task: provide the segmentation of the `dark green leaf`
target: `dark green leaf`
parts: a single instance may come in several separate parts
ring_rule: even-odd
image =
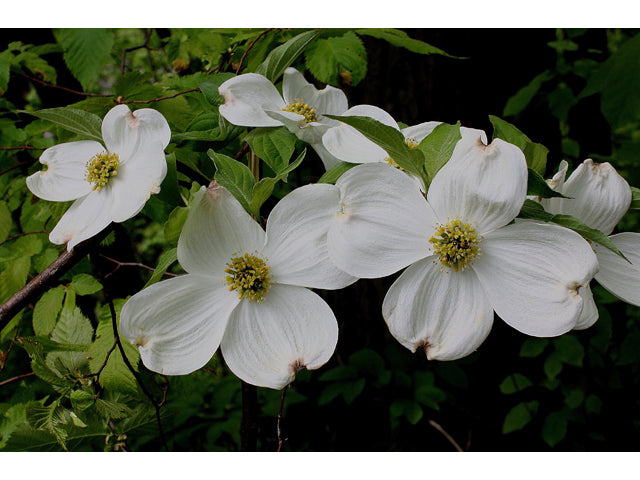
[[[533,358],[539,356],[545,349],[549,342],[547,339],[541,338],[527,338],[523,343],[521,347],[519,355],[523,357]]]
[[[523,133],[513,125],[493,115],[489,115],[489,118],[494,128],[493,139],[498,138],[515,145],[523,151],[526,145],[532,141]]]
[[[255,214],[251,206],[255,181],[254,177],[248,167],[240,162],[221,154],[216,153],[210,148],[207,153],[209,157],[213,160],[217,170],[215,176],[216,181],[222,186],[226,188],[242,205],[249,213]]]
[[[61,127],[66,130],[79,134],[91,140],[102,142],[101,126],[102,122],[98,116],[85,111],[67,107],[61,107],[35,111],[22,111],[22,113],[26,113],[51,122]]]
[[[639,189],[635,187],[631,187],[632,196],[632,200],[631,204],[630,209],[640,209],[640,189]]]
[[[583,404],[584,398],[584,390],[580,389],[573,389],[565,395],[564,403],[571,409],[574,409],[578,407]]]
[[[166,155],[167,167],[167,173],[165,178],[162,183],[160,192],[158,193],[157,198],[173,206],[183,206],[185,203],[180,193],[178,185],[178,178],[176,160],[175,154]]]
[[[523,153],[524,153],[528,168],[533,170],[540,175],[544,175],[546,168],[548,149],[540,144],[531,142],[526,144]]]
[[[189,211],[188,207],[176,207],[170,214],[168,219],[164,226],[164,234],[166,241],[170,244],[176,244],[178,240]]]
[[[224,97],[218,93],[218,89],[220,85],[231,78],[236,76],[232,73],[220,73],[207,78],[207,82],[200,83],[199,87],[207,102],[216,107],[225,103]]]
[[[545,181],[541,175],[532,169],[528,167],[528,179],[527,194],[544,198],[550,198],[554,197],[569,198],[564,195],[550,188],[546,181]]]
[[[363,390],[366,382],[364,378],[360,378],[354,382],[345,382],[343,385],[342,395],[344,399],[347,404],[351,404],[360,394]]]
[[[579,367],[581,367],[585,353],[584,348],[577,338],[574,336],[568,334],[558,337],[553,340],[554,346],[560,360],[567,364]]]
[[[384,369],[385,363],[382,357],[373,350],[365,348],[358,351],[351,355],[348,360],[349,364],[354,366],[359,372],[376,376]]]
[[[335,166],[330,169],[323,174],[318,181],[318,183],[329,183],[333,184],[339,179],[341,175],[349,170],[354,167],[358,165],[358,164],[349,163],[345,162],[340,162]]]
[[[162,253],[158,259],[158,263],[152,275],[144,287],[145,288],[159,281],[170,266],[177,261],[177,248],[172,248]],[[184,210],[188,212],[187,208]]]
[[[111,49],[114,43],[114,33],[106,29],[94,28],[75,28],[71,29],[59,29],[55,31],[56,38],[63,48],[65,62],[71,72],[80,82],[85,90],[94,83],[110,58]]]
[[[0,202],[0,243],[4,242],[7,239],[13,223],[10,210],[5,202]]]
[[[272,51],[261,65],[257,68],[255,73],[261,74],[274,83],[284,72],[298,57],[310,43],[318,37],[322,33],[318,30],[311,30],[302,33],[289,40]]]
[[[505,378],[505,380],[501,383],[500,388],[501,393],[506,394],[511,394],[525,389],[532,385],[532,382],[528,378],[523,375],[519,373],[514,373]]]
[[[563,363],[557,350],[549,355],[546,359],[543,367],[546,375],[549,380],[554,380],[561,371],[563,367]]]
[[[308,48],[305,55],[307,68],[320,81],[331,85],[338,86],[342,83],[355,86],[365,77],[367,65],[365,48],[359,37],[352,32],[347,32],[339,37],[334,37],[318,40]]]
[[[369,28],[365,29],[359,29],[355,32],[360,35],[365,35],[384,40],[395,46],[404,48],[412,52],[425,55],[436,54],[454,58],[462,58],[460,57],[453,57],[442,50],[424,42],[419,40],[410,38],[407,33],[401,30],[389,28]]]
[[[533,402],[521,403],[512,408],[507,414],[504,421],[502,429],[502,433],[505,434],[521,429],[530,422],[537,411],[538,405],[538,401],[531,401]]]
[[[525,109],[538,92],[543,83],[549,80],[555,76],[549,71],[547,70],[538,75],[526,86],[521,89],[508,100],[503,112],[503,116],[512,116],[516,115]]]
[[[422,140],[417,148],[424,154],[425,160],[424,166],[430,183],[437,173],[449,160],[457,143],[461,137],[460,130],[460,121],[454,125],[442,124],[438,125],[431,133]]]
[[[57,321],[58,315],[62,308],[62,304],[65,293],[65,289],[62,285],[45,292],[35,306],[33,313],[33,328],[36,335],[41,336],[48,336],[55,327]]]
[[[274,127],[272,128],[257,128],[253,130],[245,137],[245,141],[248,142],[255,154],[267,163],[272,170],[277,174],[287,167],[290,159],[295,149],[296,137],[284,127]]]
[[[549,446],[553,447],[566,437],[567,425],[568,424],[567,415],[563,410],[549,414],[545,419],[542,431],[542,437]]]

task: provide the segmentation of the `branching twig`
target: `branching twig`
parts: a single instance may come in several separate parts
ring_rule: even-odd
[[[124,100],[120,103],[127,104],[147,104],[160,101],[174,98],[178,96],[193,92],[200,91],[200,88],[195,88],[177,93],[171,95],[160,97],[154,99],[148,100]]]
[[[33,163],[38,159],[33,159],[25,161],[24,161],[10,167],[2,171],[0,171],[0,176],[8,172],[21,167],[25,165],[28,165]]]
[[[429,420],[429,424],[441,433],[454,447],[457,451],[462,452],[464,451],[452,437],[452,436],[445,431],[439,424],[432,420]]]
[[[268,28],[259,34],[249,45],[243,54],[241,58],[237,68],[235,74],[238,75],[242,67],[243,62],[245,58],[249,52],[261,37],[268,33],[270,31],[275,29],[273,28]]]
[[[35,375],[35,373],[34,372],[30,372],[28,373],[11,378],[4,381],[0,382],[0,386],[3,386],[7,384],[17,380]]]
[[[250,145],[247,143],[245,143],[234,157],[235,160],[238,160],[248,152],[250,148]]]
[[[4,147],[0,147],[0,151],[22,150],[43,150],[43,148],[41,148],[30,146],[24,145],[26,146],[16,146]]]
[[[56,281],[74,265],[87,255],[90,251],[104,239],[112,228],[108,227],[90,239],[84,241],[77,245],[70,251],[66,251],[59,256],[56,260],[11,297],[4,304],[0,305],[0,330],[4,328],[17,313]]]
[[[114,270],[104,276],[103,279],[107,278],[116,272],[120,267],[125,266],[132,266],[142,268],[153,272],[156,270],[153,268],[148,266],[141,263],[131,262],[121,262],[119,261],[101,254],[100,256],[118,265]],[[168,272],[164,272],[163,275],[175,277],[179,275]]]
[[[96,373],[90,373],[86,375],[84,375],[84,378],[87,378],[95,376],[96,378],[97,376],[96,381],[99,382],[99,379],[100,375],[106,366],[110,357],[110,356],[115,349],[117,345],[117,342],[114,338],[114,343],[110,349],[107,353],[106,357],[103,363],[99,369]]]
[[[23,77],[40,84],[44,86],[61,90],[78,95],[89,97],[111,97],[114,95],[108,94],[97,94],[93,93],[81,92],[61,86],[52,84],[28,75],[20,74]]]
[[[282,437],[281,422],[284,402],[286,393],[288,385],[283,388],[281,396],[278,415],[277,420],[277,429],[278,445],[277,452],[280,452],[284,444],[287,439]]]
[[[16,340],[19,329],[19,327],[15,327],[14,335],[6,352],[0,352],[0,370],[1,372],[4,368],[8,359],[8,357],[11,351]]]
[[[160,415],[161,404],[156,403],[153,397],[144,384],[138,372],[133,367],[125,353],[124,348],[120,339],[117,324],[115,308],[112,301],[109,299],[109,306],[112,318],[112,322],[114,338],[123,359],[127,367],[134,376],[138,384],[147,398],[149,399],[155,408],[156,416],[160,437],[164,447],[165,451],[168,451],[166,440],[162,426]]]
[[[126,53],[134,51],[143,48],[149,50],[151,49],[148,45],[152,32],[152,29],[149,29],[146,34],[143,44],[135,47],[125,48],[122,50],[121,63],[121,74],[125,74],[126,62]]]

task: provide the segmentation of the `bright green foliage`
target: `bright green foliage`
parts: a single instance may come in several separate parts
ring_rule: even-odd
[[[258,66],[255,73],[261,74],[271,81],[275,82],[285,71],[319,35],[321,31],[315,30],[311,30],[299,34],[271,51],[262,64]]]
[[[102,142],[101,126],[102,122],[99,117],[86,111],[73,108],[61,107],[30,112],[25,112],[52,123],[72,132],[79,134],[87,139]]]
[[[65,294],[65,287],[59,286],[44,293],[35,306],[33,314],[33,329],[36,335],[41,336],[47,336],[52,332],[56,325],[58,319],[58,315],[62,308],[62,304]]]
[[[437,173],[449,160],[457,143],[461,137],[460,130],[460,124],[459,122],[454,125],[442,124],[438,125],[429,135],[422,140],[418,147],[423,154],[425,158],[424,168],[428,176],[429,182],[434,178]]]
[[[348,32],[339,37],[332,37],[325,39],[320,39],[306,50],[306,66],[313,75],[321,81],[331,85],[338,86],[342,84],[355,86],[366,76],[366,51],[362,42],[356,34]]]

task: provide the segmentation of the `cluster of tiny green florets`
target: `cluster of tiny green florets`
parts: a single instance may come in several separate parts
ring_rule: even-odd
[[[285,111],[296,113],[304,116],[306,124],[317,121],[318,119],[315,109],[309,105],[303,102],[303,100],[298,99],[280,110]]]
[[[442,265],[453,268],[456,273],[459,270],[464,271],[473,261],[476,256],[480,255],[479,250],[479,244],[481,239],[469,223],[463,223],[459,220],[454,220],[446,224],[440,225],[436,230],[435,235],[430,238],[429,242],[433,244],[434,252],[440,256],[440,261]]]
[[[87,164],[87,171],[85,179],[89,182],[93,184],[93,190],[100,190],[108,183],[109,179],[117,174],[119,163],[119,154],[103,152],[92,157]]]
[[[229,275],[225,278],[225,282],[229,287],[229,291],[236,290],[240,299],[245,298],[260,303],[264,300],[264,296],[269,292],[270,282],[269,267],[264,260],[256,256],[246,253],[242,255],[233,256],[224,272]]]

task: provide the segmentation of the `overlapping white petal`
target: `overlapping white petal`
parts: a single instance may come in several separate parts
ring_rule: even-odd
[[[93,141],[79,141],[54,146],[45,150],[41,156],[39,162],[49,167],[44,171],[37,172],[26,179],[27,186],[36,196],[49,201],[66,201],[75,200],[86,195],[92,191],[92,185],[86,181],[86,174],[87,164],[91,158],[105,150],[100,143]]]
[[[623,232],[609,237],[618,249],[624,254],[628,261],[611,251],[595,243],[593,246],[598,258],[600,268],[595,278],[603,287],[626,302],[640,307],[640,234],[633,232]]]
[[[214,182],[208,188],[202,187],[194,196],[193,205],[190,210],[179,239],[177,252],[179,263],[188,273],[198,273],[206,275],[224,270],[226,263],[230,261],[233,254],[240,253],[252,253],[263,249],[265,238],[265,232],[250,216],[230,192]]]
[[[339,199],[339,191],[335,186],[327,184],[301,186],[283,198],[271,211],[266,228],[267,238],[263,252],[271,265],[271,272],[276,282],[315,288],[333,289],[342,288],[356,281],[357,279],[334,266],[329,257],[327,245],[327,234],[331,220],[335,215]],[[301,209],[297,207],[304,203],[307,208]]]
[[[525,157],[521,150],[515,146],[496,138],[490,145],[486,146],[482,143],[479,132],[474,140],[463,144],[465,148],[456,149],[450,160],[436,175],[429,188],[427,199],[441,222],[457,219],[467,222],[472,222],[479,233],[484,234],[507,224],[517,216],[526,197],[527,169]]]
[[[329,306],[316,294],[305,288],[286,285],[275,285],[262,303],[243,302],[233,311],[222,342],[221,350],[226,363],[237,376],[254,385],[278,389],[282,388],[292,382],[298,370],[305,368],[310,370],[318,368],[328,361],[336,347],[338,336],[337,322]]]
[[[134,295],[124,306],[121,313],[120,328],[121,332],[130,342],[138,347],[143,362],[148,369],[166,375],[181,375],[190,373],[204,366],[211,358],[220,344],[231,313],[240,301],[233,292],[229,292],[221,277],[217,278],[189,274],[156,283]]]
[[[587,285],[578,289],[578,292],[582,298],[583,304],[582,310],[574,328],[576,330],[583,330],[589,328],[598,320],[599,316],[598,310],[594,300],[592,292],[588,284]]]
[[[329,85],[321,90],[317,90],[313,85],[306,81],[302,73],[291,67],[289,67],[285,70],[283,84],[283,94],[285,102],[294,102],[298,100],[304,100],[307,104],[312,105],[316,110],[322,114],[333,114],[338,115],[347,110],[348,106],[348,102],[346,96],[343,91]]]
[[[431,256],[413,264],[398,278],[389,290],[384,300],[382,311],[391,333],[404,346],[413,352],[420,348],[424,348],[428,358],[438,360],[454,360],[468,355],[477,349],[489,334],[493,321],[493,309],[487,300],[480,283],[474,272],[470,269],[454,275],[441,270],[438,258]]]
[[[559,209],[562,213],[572,215],[578,218],[587,225],[608,234],[612,232],[614,228],[629,208],[632,197],[628,182],[608,163],[595,164],[591,159],[587,159],[573,172],[562,188],[562,193],[570,199],[560,199],[560,205]]]
[[[543,337],[559,335],[573,329],[583,308],[583,301],[578,289],[587,285],[597,270],[597,260],[588,243],[574,231],[552,224],[539,224],[527,222],[518,222],[485,235],[481,248],[482,255],[477,258],[472,268],[477,274],[496,313],[507,323],[525,334]]]
[[[428,240],[436,224],[436,218],[417,186],[408,176],[393,167],[380,163],[358,165],[341,176],[335,185],[340,191],[340,202],[328,235],[329,253],[335,264],[341,269],[354,276],[362,278],[374,278],[389,275],[430,254],[431,248]]]
[[[226,80],[219,88],[219,92],[225,99],[225,103],[219,107],[219,111],[222,116],[234,125],[262,127],[278,126],[283,124],[273,119],[265,113],[265,110],[279,110],[287,106],[273,84],[264,76],[253,73],[248,73]]]

